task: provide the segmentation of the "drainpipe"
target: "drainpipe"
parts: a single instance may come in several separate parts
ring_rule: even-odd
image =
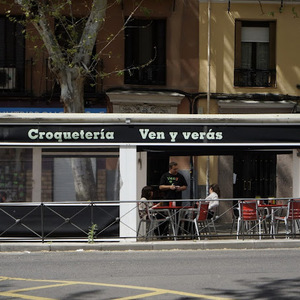
[[[207,12],[208,18],[207,22],[208,26],[207,36],[208,34],[207,51],[207,114],[210,114],[210,96],[211,92],[210,87],[211,82],[210,82],[211,62],[211,54],[210,56],[211,50],[211,0],[208,0],[208,10]],[[211,157],[207,156],[206,176],[206,194],[207,196],[209,192],[210,178],[210,158]]]
[[[207,22],[208,26],[208,30],[207,35],[208,33],[207,52],[207,114],[210,114],[210,96],[211,92],[210,87],[211,82],[210,81],[211,63],[211,54],[210,56],[211,50],[211,0],[208,0],[208,18]]]

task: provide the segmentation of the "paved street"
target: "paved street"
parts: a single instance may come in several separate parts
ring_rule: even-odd
[[[179,251],[174,250],[166,251],[81,251],[59,252],[22,252],[1,253],[0,260],[0,299],[33,299],[37,300],[52,299],[72,300],[77,299],[299,299],[300,288],[299,283],[300,277],[299,269],[300,249],[263,249],[261,250],[201,250]]]

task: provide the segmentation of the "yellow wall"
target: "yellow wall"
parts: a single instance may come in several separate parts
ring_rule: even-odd
[[[295,18],[291,8],[295,6],[300,16],[300,4],[285,4],[283,12],[279,13],[280,2],[277,4],[262,4],[263,14],[258,2],[250,4],[231,3],[231,8],[229,14],[227,11],[227,3],[211,3],[211,93],[270,93],[296,95],[300,96],[300,90],[296,88],[296,84],[300,84],[300,57],[299,53],[300,45],[300,18]],[[276,78],[277,86],[274,88],[242,88],[233,86],[234,64],[234,44],[235,18],[251,20],[265,20],[267,21],[276,20]],[[200,81],[199,79],[200,92],[207,92],[207,29],[208,3],[200,3],[200,46],[199,53]]]
[[[216,183],[218,183],[218,156],[212,156],[206,157],[208,156],[198,156],[197,159],[198,180],[198,185],[202,185],[202,186],[206,185],[207,175],[208,173],[209,183],[209,184]]]

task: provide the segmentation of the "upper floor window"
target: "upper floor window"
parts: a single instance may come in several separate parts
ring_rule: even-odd
[[[125,84],[154,85],[166,85],[166,21],[161,19],[157,20],[133,19],[127,25],[125,32],[125,67],[127,70],[125,73]]]
[[[234,81],[234,86],[245,87],[274,87],[276,83],[276,72],[275,49],[275,43],[276,23],[273,21],[246,21],[236,20],[235,45],[235,58]]]
[[[25,53],[24,44],[25,46],[25,39],[23,33],[23,26],[18,22],[14,22],[10,20],[5,16],[0,16],[0,90],[10,90],[19,89],[24,86],[24,75]]]

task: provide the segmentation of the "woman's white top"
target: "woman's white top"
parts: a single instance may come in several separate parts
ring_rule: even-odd
[[[218,194],[214,192],[213,192],[207,196],[205,200],[212,200],[210,201],[209,201],[209,205],[208,209],[214,211],[216,211],[216,209],[219,205],[219,200],[217,200],[218,198]]]
[[[140,219],[146,220],[148,217],[148,210],[153,206],[153,202],[147,200],[147,199],[143,197],[139,200],[142,202],[139,202],[138,207],[138,208]]]

